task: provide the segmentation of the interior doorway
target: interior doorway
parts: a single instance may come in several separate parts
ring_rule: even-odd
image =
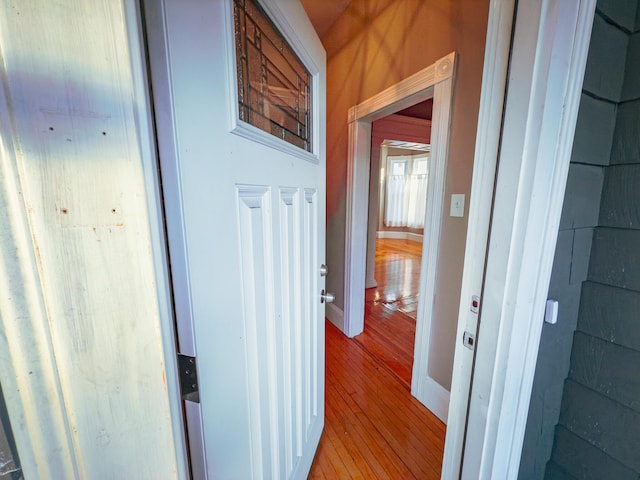
[[[416,322],[419,300],[419,290],[425,215],[429,173],[431,122],[433,102],[431,98],[380,119],[372,122],[372,135],[369,192],[364,332],[353,338],[410,389],[414,355]]]
[[[348,163],[347,220],[345,251],[345,286],[344,331],[350,338],[364,331],[364,300],[366,261],[366,249],[361,248],[367,241],[372,122],[426,100],[433,99],[433,108],[431,138],[432,145],[427,195],[427,210],[425,216],[425,235],[423,241],[419,295],[424,301],[420,303],[417,314],[414,365],[412,370],[411,393],[443,421],[447,422],[451,368],[443,374],[449,377],[448,381],[438,380],[438,372],[434,368],[439,362],[433,360],[440,340],[432,342],[432,334],[440,235],[445,202],[445,176],[447,169],[451,107],[456,55],[451,53],[434,64],[350,109],[349,116],[349,137],[350,143]]]

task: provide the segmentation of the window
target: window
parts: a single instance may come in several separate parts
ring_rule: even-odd
[[[429,156],[424,154],[418,155],[387,156],[386,194],[385,203],[384,224],[389,227],[399,227],[424,228],[428,179],[428,168]]]
[[[234,0],[234,20],[239,119],[304,150],[311,152],[311,74],[255,0]]]

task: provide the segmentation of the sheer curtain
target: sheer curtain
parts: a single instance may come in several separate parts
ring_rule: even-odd
[[[412,172],[409,178],[409,183],[407,195],[408,199],[407,226],[413,228],[424,228],[425,220],[427,191],[428,181],[428,157],[424,156],[420,157],[414,156]]]
[[[407,156],[387,156],[386,196],[384,222],[386,226],[399,227],[424,228],[428,179],[428,154]]]
[[[411,158],[410,156],[389,156],[388,159],[386,190],[385,217],[385,226],[397,227],[406,226],[407,207],[406,196],[406,192],[408,180],[408,168]]]

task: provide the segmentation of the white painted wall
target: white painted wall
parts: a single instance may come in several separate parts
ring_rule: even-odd
[[[186,475],[174,368],[170,339],[166,278],[163,274],[161,231],[157,206],[153,179],[154,161],[135,1],[79,0],[64,2],[31,1],[0,3],[1,92],[0,97],[0,313],[0,377],[26,478],[182,478]]]

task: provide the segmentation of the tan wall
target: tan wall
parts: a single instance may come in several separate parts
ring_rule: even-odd
[[[322,40],[328,57],[327,108],[327,259],[332,271],[327,280],[328,290],[336,292],[336,305],[343,309],[346,167],[348,139],[346,110],[429,65],[454,50],[460,55],[455,84],[449,163],[446,184],[445,212],[449,210],[449,198],[452,193],[470,193],[488,8],[488,0],[353,0]],[[435,352],[431,373],[445,388],[450,388],[453,351],[466,233],[468,204],[463,218],[444,217],[443,222],[434,325],[435,345],[442,349]]]

